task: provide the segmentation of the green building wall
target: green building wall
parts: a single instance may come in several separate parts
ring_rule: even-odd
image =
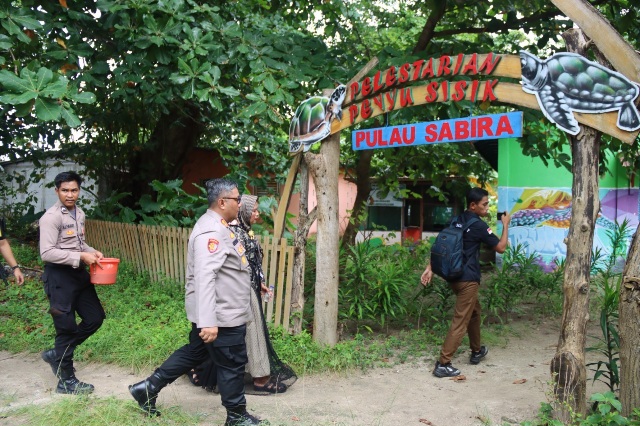
[[[534,253],[539,256],[540,263],[547,268],[553,268],[555,260],[560,260],[566,256],[566,246],[563,241],[567,234],[571,216],[572,184],[572,173],[563,167],[557,167],[552,162],[546,165],[538,158],[524,155],[517,139],[500,139],[498,145],[498,211],[509,211],[512,216],[509,239],[512,245],[521,243],[529,253]],[[614,154],[608,154],[608,164],[612,172],[601,177],[599,195],[601,206],[594,234],[594,249],[599,248],[606,254],[611,251],[608,232],[615,227],[616,222],[628,221],[632,232],[637,227],[639,206],[638,193],[638,186],[629,182],[626,172]],[[570,156],[569,147],[566,152]]]

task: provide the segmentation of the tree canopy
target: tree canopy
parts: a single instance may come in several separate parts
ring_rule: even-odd
[[[560,34],[573,25],[552,3],[541,0],[404,1],[350,0],[314,3],[287,1],[241,0],[236,2],[181,0],[93,0],[45,2],[15,0],[0,7],[0,84],[3,90],[0,100],[5,123],[0,130],[3,142],[0,154],[11,159],[37,157],[49,149],[62,148],[99,177],[104,195],[112,191],[130,193],[130,204],[152,190],[148,182],[177,179],[186,156],[195,146],[216,148],[239,181],[263,182],[267,175],[281,180],[289,162],[286,150],[288,123],[297,105],[307,97],[348,80],[372,57],[377,56],[382,67],[427,57],[464,52],[492,52],[516,54],[522,48],[544,57],[563,49]],[[489,177],[491,170],[469,143],[438,146],[392,149],[365,154],[343,149],[341,162],[347,170],[359,170],[393,187],[399,175],[433,181],[435,195],[450,175]],[[568,156],[561,149],[567,138],[537,112],[526,110],[523,153],[568,166]],[[382,120],[361,123],[367,127],[458,117],[505,110],[501,104],[437,103],[393,112]],[[629,41],[638,42],[637,13],[627,0],[591,1]],[[610,138],[603,144],[635,165],[635,149]]]

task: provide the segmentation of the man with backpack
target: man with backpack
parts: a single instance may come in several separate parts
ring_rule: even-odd
[[[421,277],[421,282],[425,287],[430,282],[435,271],[449,282],[456,297],[456,302],[452,322],[442,347],[440,356],[432,373],[437,377],[452,377],[460,375],[460,371],[451,365],[451,360],[460,345],[465,332],[469,335],[471,351],[470,364],[478,364],[488,353],[487,347],[481,345],[480,325],[481,321],[481,309],[478,296],[481,275],[479,257],[480,248],[483,243],[499,253],[503,253],[507,248],[508,240],[508,228],[511,217],[505,212],[501,218],[503,229],[502,235],[499,239],[481,218],[489,216],[488,209],[489,203],[487,190],[475,187],[469,190],[466,196],[467,209],[463,214],[452,220],[448,236],[439,236],[432,248],[431,262],[426,268]],[[457,249],[454,243],[456,228],[462,239],[462,246]],[[461,268],[456,268],[456,250],[461,251]]]

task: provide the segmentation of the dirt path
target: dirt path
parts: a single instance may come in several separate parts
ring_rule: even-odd
[[[490,353],[481,364],[474,366],[468,364],[468,352],[457,356],[452,363],[462,370],[467,380],[438,379],[431,374],[433,364],[431,360],[411,365],[407,364],[385,369],[375,369],[366,373],[352,373],[344,375],[310,375],[302,377],[285,393],[274,397],[247,395],[249,409],[254,413],[270,420],[272,425],[382,425],[397,426],[431,424],[438,426],[458,426],[491,424],[516,423],[534,416],[549,389],[549,364],[554,352],[558,334],[558,320],[549,320],[538,323],[520,324],[523,336],[509,338],[506,347],[490,347]],[[53,400],[70,397],[53,393],[56,382],[48,367],[37,355],[13,354],[0,350],[0,373],[3,381],[0,390],[0,425],[16,425],[25,423],[11,414],[9,409],[30,404],[45,404]],[[223,424],[224,415],[219,396],[194,387],[184,376],[162,391],[159,398],[159,407],[179,406],[190,412],[208,414],[203,424]],[[130,401],[127,385],[144,378],[123,368],[100,364],[78,364],[78,377],[95,385],[98,398],[112,396]],[[589,382],[587,392],[604,391],[603,386],[596,384],[596,388]]]

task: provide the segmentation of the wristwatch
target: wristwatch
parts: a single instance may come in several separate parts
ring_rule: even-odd
[[[16,271],[14,270],[19,269],[22,267],[19,265],[20,264],[16,265],[12,267],[11,266],[12,271]]]

